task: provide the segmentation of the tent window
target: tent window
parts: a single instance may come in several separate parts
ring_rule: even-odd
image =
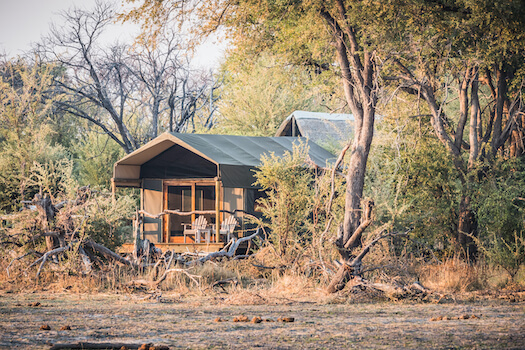
[[[191,186],[168,186],[168,202],[167,209],[172,210],[179,210],[185,212],[191,211],[192,205],[192,191]]]
[[[196,194],[195,199],[196,200],[195,207],[196,210],[215,210],[215,186],[196,186],[195,190]]]

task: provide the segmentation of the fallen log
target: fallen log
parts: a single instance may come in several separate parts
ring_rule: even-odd
[[[9,264],[6,269],[6,271],[9,278],[10,276],[10,272],[9,270],[11,266],[15,261],[20,260],[29,255],[34,254],[38,256],[39,258],[43,256],[43,254],[34,250],[32,250],[20,256],[13,259]]]
[[[134,268],[136,268],[139,266],[137,264],[120,256],[104,246],[94,242],[95,241],[89,240],[85,242],[85,246],[89,247],[94,250],[99,252],[104,255],[104,256],[124,265],[127,265]]]
[[[230,246],[228,245],[220,251],[211,253],[203,257],[193,261],[187,263],[187,265],[193,265],[199,263],[203,263],[210,260],[220,257],[227,257],[232,258],[235,254],[241,243],[251,240],[257,236],[260,232],[260,228],[257,228],[256,232],[249,236],[238,239],[233,242]],[[229,246],[229,249],[225,249],[228,247]]]
[[[169,274],[176,273],[182,273],[189,277],[196,285],[196,286],[200,288],[200,282],[197,280],[202,278],[203,276],[190,274],[188,271],[190,269],[176,268],[172,268],[174,269],[169,269],[165,271],[159,279],[155,281],[148,281],[143,279],[133,280],[127,283],[128,287],[140,288],[145,287],[151,289],[158,288],[161,282],[165,280]]]
[[[241,243],[254,238],[260,233],[260,228],[258,228],[255,233],[249,236],[241,238],[233,242],[229,242],[221,251],[208,254],[205,256],[195,260],[185,263],[185,265],[191,268],[197,264],[201,264],[207,261],[220,257],[227,257],[232,258],[235,254],[237,250]],[[159,284],[165,280],[169,274],[174,273],[182,273],[189,277],[199,288],[201,283],[196,279],[202,278],[202,276],[194,275],[189,273],[188,269],[180,268],[172,268],[166,270],[158,280],[150,282],[142,280],[137,280],[130,282],[133,284],[138,284],[150,287],[150,288],[159,286]],[[170,262],[168,266],[171,265],[171,258]]]
[[[411,298],[416,298],[419,300],[423,300],[435,302],[438,302],[445,297],[445,295],[426,288],[418,282],[414,282],[409,285],[392,284],[384,283],[371,282],[359,276],[355,276],[351,282],[353,288],[363,291],[369,289],[378,291],[382,293],[391,300],[396,300]]]
[[[54,255],[59,253],[63,253],[64,251],[68,250],[72,247],[71,243],[66,246],[54,249],[47,252],[40,258],[38,259],[32,264],[27,268],[29,268],[35,265],[41,260],[41,263],[37,271],[36,278],[37,282],[38,281],[41,271],[47,259],[50,255]]]

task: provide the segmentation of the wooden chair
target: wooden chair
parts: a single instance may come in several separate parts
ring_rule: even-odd
[[[184,243],[187,243],[186,237],[193,234],[195,243],[201,243],[202,234],[204,233],[206,236],[206,242],[209,242],[210,238],[210,232],[211,230],[207,228],[207,219],[203,216],[199,216],[191,225],[187,224],[183,224],[184,226]]]
[[[235,228],[238,224],[237,220],[234,216],[230,216],[226,218],[226,220],[221,223],[221,227],[219,231],[219,236],[224,235],[226,236],[226,240],[225,242],[227,243],[232,239],[234,230]]]

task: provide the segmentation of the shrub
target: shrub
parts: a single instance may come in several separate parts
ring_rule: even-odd
[[[322,249],[325,241],[331,236],[320,237],[320,233],[324,231],[327,220],[326,204],[330,195],[330,174],[322,174],[318,170],[309,168],[308,153],[308,147],[304,144],[295,145],[292,153],[286,153],[282,158],[272,154],[263,156],[261,165],[255,174],[257,184],[266,192],[267,197],[258,199],[265,222],[269,230],[269,241],[273,246],[279,257],[285,261],[289,262],[297,258],[307,249],[315,249],[309,253],[317,254],[317,249]],[[342,198],[337,198],[334,203],[332,211],[334,215],[342,217]],[[343,183],[339,178],[336,185],[338,189]],[[335,235],[333,227],[329,234]]]

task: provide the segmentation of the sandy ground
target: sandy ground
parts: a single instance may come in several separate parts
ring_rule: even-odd
[[[493,301],[469,302],[454,302],[442,304],[386,303],[351,303],[329,304],[318,301],[287,301],[278,303],[269,301],[260,305],[232,305],[226,297],[164,297],[159,300],[143,300],[131,295],[104,295],[34,293],[30,294],[0,294],[0,349],[49,349],[50,345],[82,341],[91,342],[119,342],[164,344],[173,349],[360,349],[525,349],[525,302]],[[250,320],[256,316],[274,321],[283,316],[296,318],[294,323],[273,322],[251,323],[233,322],[233,317],[245,314]],[[438,316],[457,317],[476,314],[477,318],[430,321]],[[48,324],[52,330],[39,330],[43,324]],[[67,324],[72,330],[58,330]],[[219,316],[227,322],[214,322]],[[29,306],[37,301],[41,305]]]

